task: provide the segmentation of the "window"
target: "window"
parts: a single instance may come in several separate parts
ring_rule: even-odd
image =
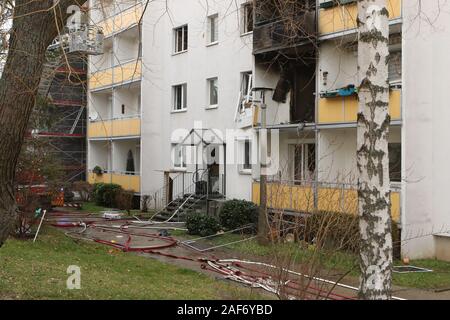
[[[173,111],[177,111],[184,110],[187,108],[187,84],[179,84],[181,85],[176,85],[172,87],[173,95]]]
[[[244,145],[244,158],[243,169],[245,170],[249,170],[252,168],[251,161],[251,144],[249,140],[245,140]]]
[[[389,143],[388,145],[389,159],[389,170],[390,178],[391,182],[401,182],[401,173],[402,169],[401,165],[402,163],[402,159],[401,144],[399,143]]]
[[[177,53],[187,51],[188,47],[188,27],[189,26],[185,25],[174,29],[174,53]]]
[[[218,15],[216,14],[209,17],[208,18],[208,44],[218,43]]]
[[[252,107],[252,90],[251,90],[253,85],[252,82],[252,72],[250,71],[248,72],[242,72],[241,75],[240,93],[241,98],[239,108],[239,112],[242,113],[247,109]]]
[[[208,92],[208,103],[209,107],[213,107],[217,106],[218,102],[218,78],[212,78],[207,80]]]
[[[240,153],[239,172],[242,173],[251,173],[252,165],[252,147],[251,140],[248,138],[243,139],[245,140],[240,140],[239,144],[240,148],[239,148]]]
[[[253,11],[253,3],[251,2],[247,2],[249,3],[245,3],[242,7],[242,33],[245,34],[253,31],[254,20]]]
[[[173,146],[173,162],[174,168],[186,168],[186,146],[180,145],[178,144]]]
[[[402,54],[401,50],[396,52],[391,52],[389,56],[389,73],[388,77],[390,82],[400,81],[402,77]]]
[[[295,182],[309,181],[314,179],[314,175],[316,167],[315,160],[315,144],[296,144],[294,145],[290,145],[290,152],[291,158],[289,162],[291,169],[290,169],[292,177]]]

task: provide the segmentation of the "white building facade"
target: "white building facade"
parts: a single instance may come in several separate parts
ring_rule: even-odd
[[[282,42],[283,28],[275,11],[258,11],[258,1],[232,0],[214,1],[172,0],[157,2],[135,1],[91,0],[91,20],[104,28],[105,36],[104,55],[90,58],[88,154],[88,174],[90,182],[115,182],[143,197],[148,196],[156,208],[182,194],[195,191],[206,172],[208,192],[230,198],[246,199],[259,203],[257,149],[261,124],[261,88],[272,88],[266,94],[269,153],[272,169],[268,186],[268,207],[293,212],[309,212],[316,210],[357,213],[356,164],[357,67],[356,1],[300,1],[300,11],[289,10],[302,26],[300,33],[290,36],[288,42]],[[446,198],[450,176],[446,164],[450,152],[445,143],[450,133],[446,121],[450,64],[446,55],[450,47],[450,20],[445,6],[438,7],[437,1],[423,1],[418,15],[418,0],[387,0],[390,19],[390,138],[391,214],[401,230],[401,255],[413,258],[435,257],[450,260],[450,207]]]

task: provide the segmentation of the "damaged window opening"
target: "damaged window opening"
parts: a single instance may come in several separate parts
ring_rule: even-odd
[[[272,98],[273,101],[280,103],[285,103],[289,102],[290,112],[290,123],[313,123],[315,120],[315,78],[315,64],[313,63],[308,65],[300,62],[289,62],[280,66],[279,75],[279,79],[276,85]]]

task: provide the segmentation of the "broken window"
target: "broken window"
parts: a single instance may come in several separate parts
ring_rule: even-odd
[[[243,34],[248,33],[253,31],[254,21],[254,14],[253,5],[252,1],[247,3],[243,4],[242,9],[242,32]]]

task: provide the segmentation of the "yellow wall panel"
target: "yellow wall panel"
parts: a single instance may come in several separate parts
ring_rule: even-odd
[[[109,137],[140,136],[141,125],[140,118],[134,118],[130,119],[125,119],[106,121],[90,122],[88,128],[88,138]]]
[[[357,3],[355,2],[350,4],[344,5],[340,5],[325,9],[320,9],[319,14],[319,34],[322,35],[342,31],[356,28],[357,12]],[[390,19],[398,18],[401,17],[401,0],[388,0],[387,7],[389,14]]]
[[[122,65],[117,66],[113,68],[92,73],[89,77],[89,89],[92,90],[119,84],[140,79],[142,75],[142,64],[141,60],[135,60]]]
[[[105,173],[101,175],[98,175],[94,173],[90,172],[88,175],[88,182],[92,184],[97,183],[112,183],[119,184],[123,189],[132,191],[136,192],[140,192],[140,175],[129,175],[110,173]]]
[[[292,185],[286,185],[274,183],[269,183],[267,186],[267,206],[271,208],[282,210],[289,210],[301,212],[312,212],[314,208],[314,193],[312,188],[308,187]],[[318,210],[323,211],[343,213],[349,213],[354,215],[358,214],[358,200],[357,191],[354,189],[318,188]],[[401,197],[399,192],[391,192],[391,214],[394,221],[400,222],[400,199]],[[260,192],[259,183],[252,183],[252,201],[259,206],[260,203]]]
[[[343,97],[321,98],[319,99],[318,108],[318,123],[323,124],[342,123],[357,122],[358,103],[357,96],[353,95],[354,96]],[[401,90],[395,89],[390,91],[389,102],[389,110],[392,120],[401,120]]]

